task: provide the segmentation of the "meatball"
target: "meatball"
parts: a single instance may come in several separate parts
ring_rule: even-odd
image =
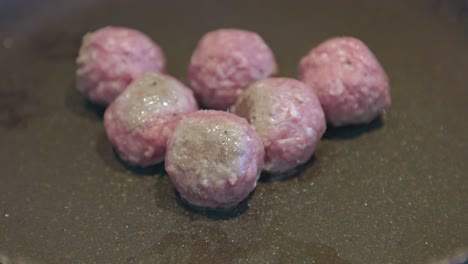
[[[173,131],[175,126],[182,116],[198,109],[195,99],[191,90],[175,79],[169,76],[157,73],[147,73],[134,81],[106,110],[104,117],[104,124],[107,135],[122,160],[132,165],[136,165],[144,167],[156,164],[163,161],[165,153],[167,141]]]
[[[202,110],[186,116],[180,121],[168,143],[165,161],[165,168],[171,180],[183,199],[195,206],[207,208],[230,208],[236,205],[246,198],[254,189],[262,169],[264,156],[264,148],[260,138],[246,120],[228,112],[211,110]]]
[[[326,123],[322,108],[318,99],[310,87],[299,81],[288,78],[269,78],[254,83],[243,93],[231,108],[231,112],[239,116],[246,118],[249,123],[255,127],[256,131],[262,139],[265,147],[265,158],[263,170],[272,174],[279,174],[287,172],[308,161],[314,152],[316,146],[326,129]]]
[[[165,63],[165,58],[160,47],[144,34],[136,30],[119,27],[106,27],[91,33],[89,33],[84,36],[77,60],[78,67],[77,74],[77,88],[83,94],[93,103],[106,106],[113,102],[118,95],[122,93],[133,80],[147,72],[160,72],[164,71]]]
[[[300,77],[303,81],[314,89],[322,105],[328,123],[334,126],[340,126],[352,124],[368,123],[379,115],[390,106],[390,91],[387,75],[371,51],[359,40],[349,37],[329,39],[313,49],[301,60],[299,68]]]
[[[207,33],[203,36],[193,54],[191,60],[189,67],[189,76],[190,84],[197,98],[201,104],[208,108],[223,110],[228,109],[236,100],[239,95],[253,82],[267,77],[277,72],[277,67],[273,53],[260,36],[256,33],[243,30],[233,29],[221,29]]]

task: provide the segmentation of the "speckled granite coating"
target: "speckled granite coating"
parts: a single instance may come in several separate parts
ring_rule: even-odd
[[[33,1],[4,0],[0,4],[0,95],[0,255],[12,260],[25,259],[40,263],[253,263],[304,263],[357,264],[398,263],[425,264],[448,258],[460,248],[468,248],[467,204],[468,132],[467,114],[468,20],[465,1],[419,0],[376,1],[372,0],[341,1],[272,0],[266,5],[260,1],[185,1],[182,9],[180,1],[133,0],[129,9],[129,0]],[[392,108],[388,113],[368,125],[329,129],[315,151],[315,157],[297,177],[280,182],[260,181],[244,212],[227,219],[215,214],[195,213],[179,205],[174,188],[161,165],[144,170],[128,169],[118,160],[104,132],[101,109],[86,102],[75,86],[75,60],[83,34],[109,24],[118,24],[138,29],[160,42],[169,60],[167,71],[185,83],[187,64],[200,36],[213,29],[235,26],[257,32],[265,38],[274,51],[283,76],[296,78],[298,61],[312,47],[331,37],[346,35],[356,36],[370,46],[392,80]]]

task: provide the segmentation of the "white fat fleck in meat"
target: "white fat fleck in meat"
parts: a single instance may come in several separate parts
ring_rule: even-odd
[[[329,57],[327,53],[322,53],[320,56],[321,59],[324,60],[328,60]]]
[[[340,59],[345,58],[346,58],[346,52],[342,49],[338,49],[337,52],[338,56],[339,54]]]
[[[345,88],[345,87],[342,81],[341,80],[337,80],[334,82],[334,86],[333,84],[328,91],[329,94],[333,96],[338,96],[342,94],[344,92]]]
[[[232,53],[232,57],[237,59],[238,61],[237,67],[240,68],[247,68],[249,63],[248,59],[247,59],[245,54],[244,54],[239,51],[236,51]]]
[[[300,113],[299,113],[294,105],[290,105],[290,111],[291,117],[295,118],[299,118],[300,117]]]
[[[113,47],[116,43],[116,42],[115,38],[111,37],[107,39],[107,43],[106,43],[108,47],[108,48],[112,48],[112,45]]]

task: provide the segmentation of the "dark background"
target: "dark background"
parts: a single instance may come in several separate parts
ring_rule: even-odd
[[[468,88],[468,27],[466,16],[467,1],[403,1],[344,0],[316,1],[149,1],[112,0],[104,1],[42,1],[0,0],[0,262],[10,259],[38,263],[358,263],[423,263],[445,257],[468,246]],[[393,106],[383,118],[365,126],[329,129],[319,146],[314,159],[298,177],[280,182],[260,182],[245,212],[235,217],[222,219],[217,215],[192,212],[178,204],[174,190],[160,166],[149,172],[126,168],[117,160],[103,131],[101,110],[85,102],[74,86],[75,59],[82,35],[105,25],[120,25],[138,29],[148,34],[162,46],[168,58],[168,71],[186,82],[186,69],[192,51],[203,32],[223,27],[235,27],[258,31],[276,53],[282,76],[295,77],[298,61],[309,49],[331,36],[350,35],[362,39],[378,57],[391,79]]]

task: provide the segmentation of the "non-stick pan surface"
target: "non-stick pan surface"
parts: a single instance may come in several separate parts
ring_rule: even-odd
[[[465,1],[375,1],[371,0],[349,1],[280,1],[128,1],[124,0],[92,1],[11,1],[0,2],[0,262],[24,260],[35,263],[423,263],[442,258],[468,246],[468,73],[468,44]],[[368,125],[328,130],[313,159],[298,177],[282,181],[262,181],[249,201],[247,210],[230,216],[192,212],[179,203],[175,191],[161,166],[144,171],[126,167],[116,158],[102,128],[102,110],[86,102],[74,87],[75,59],[82,34],[106,25],[120,25],[139,29],[159,42],[167,54],[170,73],[186,82],[186,68],[192,51],[201,35],[207,31],[223,27],[235,27],[258,31],[276,53],[282,76],[295,77],[298,61],[310,48],[331,36],[350,35],[362,39],[378,57],[391,79],[393,106],[386,115]]]

